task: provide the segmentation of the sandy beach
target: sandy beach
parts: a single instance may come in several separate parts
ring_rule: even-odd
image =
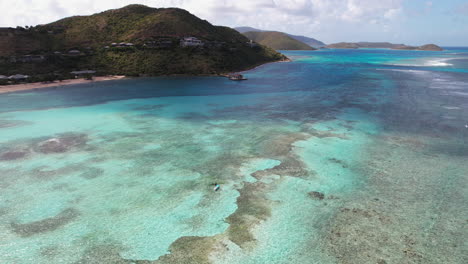
[[[76,84],[88,83],[104,81],[115,80],[126,78],[126,76],[120,75],[114,75],[110,76],[93,77],[93,80],[87,80],[82,78],[78,79],[71,79],[60,81],[49,82],[45,83],[41,82],[32,83],[28,83],[9,85],[0,85],[0,94],[14,92],[40,89],[54,87],[59,87]],[[254,66],[250,68],[244,70],[239,72],[244,73],[262,66],[267,65],[273,63],[290,62],[293,60],[289,59],[279,61],[269,62]],[[228,77],[230,74],[209,74],[205,75],[195,75],[198,76],[209,76]],[[165,75],[168,76],[187,76],[185,75],[174,74],[176,75]],[[193,74],[189,76],[194,76]]]
[[[58,87],[75,84],[87,83],[105,81],[113,80],[117,80],[125,78],[125,76],[115,75],[117,76],[110,76],[94,77],[93,80],[77,79],[71,79],[60,81],[56,81],[48,83],[36,82],[38,83],[29,83],[10,85],[0,85],[0,94],[3,93],[15,92],[19,91],[30,90],[40,89],[54,87]]]

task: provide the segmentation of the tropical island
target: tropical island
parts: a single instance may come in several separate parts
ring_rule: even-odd
[[[387,42],[355,42],[357,43],[349,42],[341,42],[339,43],[330,44],[324,47],[331,49],[348,49],[371,48],[382,48],[386,49],[405,50],[410,50],[433,51],[442,51],[442,48],[434,44],[428,44],[421,46],[410,46],[403,44],[395,44]]]
[[[119,9],[115,9],[88,16],[72,16],[52,23],[22,28],[0,28],[0,84],[12,84],[20,82],[42,82],[83,77],[115,75],[137,76],[184,75],[221,75],[231,72],[245,70],[265,63],[286,60],[285,56],[268,47],[253,42],[235,30],[227,27],[213,25],[193,15],[185,10],[177,8],[152,8],[142,5],[130,5]]]
[[[394,49],[401,50],[412,50],[429,51],[443,51],[443,49],[441,47],[434,44],[425,44],[427,45],[419,46],[412,46],[402,45],[394,48]]]

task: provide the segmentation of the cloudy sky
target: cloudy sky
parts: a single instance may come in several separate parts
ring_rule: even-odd
[[[343,41],[386,41],[416,45],[428,43],[450,46],[468,46],[468,0],[308,0],[143,0],[137,1],[125,0],[0,0],[0,8],[4,11],[0,17],[0,26],[34,25],[51,22],[64,17],[75,15],[87,15],[113,8],[117,8],[134,3],[144,4],[153,7],[178,7],[186,9],[194,14],[215,24],[229,26],[250,26],[263,29],[283,31],[290,33],[310,36],[328,43]]]

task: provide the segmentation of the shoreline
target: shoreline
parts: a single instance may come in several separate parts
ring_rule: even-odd
[[[44,83],[40,82],[32,83],[17,84],[9,85],[0,85],[0,94],[31,90],[43,89],[47,88],[56,87],[61,87],[76,84],[80,84],[97,82],[115,80],[120,80],[128,77],[119,75],[113,75],[111,76],[103,76],[93,77],[93,80],[88,80],[80,78],[81,79],[69,79],[61,81],[56,81],[48,83]]]
[[[286,58],[286,59],[275,61],[268,62],[258,65],[252,67],[245,70],[240,71],[238,71],[243,73],[251,70],[254,70],[260,67],[271,64],[276,63],[281,63],[292,62],[293,60],[287,57]]]
[[[82,78],[78,79],[69,79],[61,81],[56,81],[48,83],[37,82],[35,83],[28,83],[8,85],[0,85],[0,94],[18,92],[22,91],[35,90],[56,87],[64,87],[69,85],[78,84],[83,84],[96,82],[125,79],[130,77],[122,75],[111,75],[109,76],[103,76],[93,77],[93,80],[87,80]],[[228,77],[230,73],[223,73],[219,74],[198,74],[193,75],[177,74],[173,74],[157,76],[150,76],[153,77],[159,77],[164,76],[168,77],[177,76],[183,76],[194,77],[198,76],[215,77]],[[268,62],[255,65],[244,70],[240,70],[242,73],[253,70],[266,65],[274,63],[289,62],[293,61],[288,58],[283,60],[275,61]]]

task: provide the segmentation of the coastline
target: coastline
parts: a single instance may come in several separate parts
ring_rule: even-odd
[[[0,85],[0,94],[31,90],[41,89],[55,87],[62,87],[75,84],[79,84],[97,82],[123,79],[128,77],[121,75],[111,75],[109,76],[103,76],[93,77],[93,80],[79,79],[69,79],[61,81],[56,81],[48,83],[37,82],[35,83],[28,83],[8,85]],[[260,67],[266,65],[273,63],[288,62],[293,61],[287,57],[286,59],[277,61],[273,61],[254,65],[244,70],[238,71],[243,73]],[[162,75],[165,76],[203,76],[224,77],[228,77],[230,73],[224,73],[220,74],[210,74],[190,75],[178,74]]]
[[[71,85],[76,84],[88,83],[106,81],[114,80],[118,80],[126,78],[126,76],[117,75],[113,76],[105,76],[93,77],[93,80],[77,79],[69,79],[61,81],[56,81],[48,83],[36,82],[38,83],[26,83],[22,84],[4,85],[0,85],[0,94],[7,93],[22,91],[31,90],[41,89],[55,87],[59,87]]]
[[[248,71],[253,70],[266,65],[275,63],[279,63],[292,62],[293,60],[287,57],[286,58],[286,59],[275,61],[268,62],[253,66],[245,70],[239,71],[243,73]]]

